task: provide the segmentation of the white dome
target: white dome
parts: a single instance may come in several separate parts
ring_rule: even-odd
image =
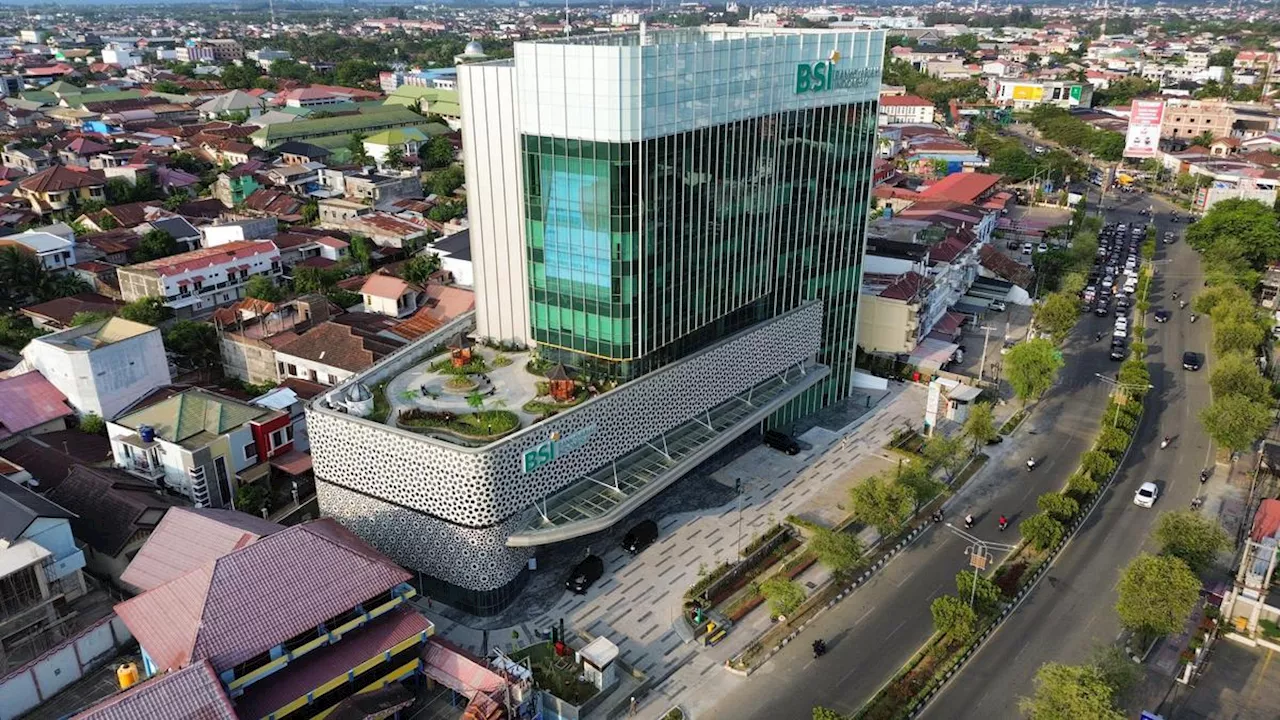
[[[348,401],[355,402],[362,402],[372,399],[372,395],[369,389],[362,383],[357,383],[348,391],[347,396]]]
[[[485,55],[484,49],[481,43],[473,39],[472,41],[468,42],[464,50],[464,55]]]

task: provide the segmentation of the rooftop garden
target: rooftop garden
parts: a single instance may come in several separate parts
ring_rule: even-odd
[[[504,410],[481,410],[469,413],[457,414],[447,411],[430,411],[419,408],[402,409],[397,418],[397,424],[404,428],[417,431],[428,430],[443,430],[469,438],[497,438],[514,431],[521,426],[520,418],[514,413]]]

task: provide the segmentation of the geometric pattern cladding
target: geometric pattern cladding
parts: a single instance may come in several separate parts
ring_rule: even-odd
[[[307,424],[321,513],[334,517],[385,553],[408,567],[470,589],[490,578],[500,586],[516,575],[531,551],[505,547],[505,542],[527,509],[541,499],[802,360],[814,358],[819,348],[822,319],[822,303],[816,301],[745,331],[684,360],[661,369],[485,447],[466,448],[321,407],[324,395],[307,407]],[[523,473],[523,453],[558,433],[561,438],[591,427],[585,444],[530,473]],[[441,340],[430,335],[419,340],[424,354]]]
[[[516,529],[519,519],[493,527],[479,530],[466,528],[362,495],[329,483],[317,481],[317,494],[325,515],[332,517],[401,565],[467,589],[481,592],[499,589],[518,576],[533,553],[534,548],[512,548],[505,545],[507,537]]]

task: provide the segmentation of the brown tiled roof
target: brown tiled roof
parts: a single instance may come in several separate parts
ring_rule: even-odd
[[[74,716],[72,720],[158,720],[162,718],[177,720],[239,720],[220,682],[209,662],[199,662],[184,668],[156,676],[85,711]]]
[[[24,307],[20,310],[25,314],[49,320],[63,326],[70,326],[75,315],[80,312],[105,312],[113,314],[124,304],[94,292],[86,292]]]
[[[299,212],[303,204],[301,200],[291,195],[286,191],[267,188],[260,188],[247,197],[243,202],[246,208],[259,212],[280,216],[293,215]]]
[[[0,440],[58,419],[74,414],[64,394],[54,386],[38,372],[32,371],[15,376],[0,379]]]
[[[280,387],[287,388],[293,390],[298,397],[304,400],[309,400],[329,389],[323,385],[298,378],[288,378],[280,383]]]
[[[395,349],[374,338],[358,335],[351,327],[331,322],[325,322],[311,329],[292,341],[275,349],[281,354],[306,359],[354,372],[361,372]]]
[[[256,516],[232,510],[201,508],[175,508],[167,513],[121,576],[121,580],[143,591],[150,590],[193,571],[210,562],[263,537],[283,529],[283,526]]]
[[[412,576],[331,519],[325,518],[282,530],[205,565],[199,569],[115,606],[116,611],[159,669],[177,668],[206,658],[219,673],[408,580]]]
[[[108,207],[103,211],[114,217],[122,228],[130,228],[148,221],[147,210],[150,208],[163,209],[162,203],[150,201],[142,201]]]
[[[102,174],[95,170],[76,171],[60,165],[56,165],[20,181],[19,186],[27,191],[44,193],[63,191],[85,187],[105,185],[105,180]]]
[[[76,464],[68,477],[47,493],[49,498],[80,516],[71,522],[73,534],[90,545],[96,551],[112,557],[119,554],[137,532],[153,530],[168,509],[182,503],[177,499],[161,494],[154,485],[147,484],[121,471],[108,468],[90,468]]]

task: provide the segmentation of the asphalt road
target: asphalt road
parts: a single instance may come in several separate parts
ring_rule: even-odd
[[[823,705],[849,714],[859,709],[918,649],[934,632],[929,604],[939,595],[956,592],[955,575],[966,567],[966,542],[944,527],[934,526],[849,598],[824,614],[753,676],[742,681],[716,705],[709,717],[742,718],[807,718],[813,705]],[[997,517],[1006,513],[1013,525],[1035,513],[1038,495],[1062,488],[1096,435],[1100,408],[1104,407],[1109,389],[1094,373],[1114,373],[1119,365],[1108,360],[1108,342],[1094,342],[1095,324],[1110,327],[1112,320],[1089,316],[1079,324],[1063,350],[1067,362],[1060,381],[1045,397],[1014,438],[997,447],[990,462],[947,507],[948,519],[957,521],[971,511],[977,520],[973,534],[988,541],[1017,542],[1015,532],[998,532]],[[816,661],[809,646],[816,638],[825,638],[830,652]],[[1030,455],[1041,464],[1030,474],[1023,465]]]
[[[1150,323],[1147,334],[1153,389],[1136,441],[1114,485],[1042,581],[934,701],[923,717],[989,719],[1018,717],[1018,698],[1032,694],[1034,673],[1045,662],[1079,663],[1086,660],[1095,646],[1114,643],[1121,630],[1114,608],[1117,584],[1124,567],[1143,550],[1156,550],[1149,536],[1160,511],[1186,509],[1199,490],[1198,471],[1211,463],[1211,446],[1198,425],[1197,411],[1209,403],[1208,364],[1198,372],[1183,371],[1180,358],[1185,349],[1208,353],[1211,336],[1208,322],[1189,323],[1190,308],[1181,311],[1168,295],[1175,290],[1188,299],[1201,289],[1198,255],[1180,240],[1156,253],[1156,274],[1151,293],[1151,308],[1167,307],[1175,314],[1167,324]],[[1154,509],[1142,509],[1131,502],[1136,488],[1147,479],[1158,483],[1162,493]],[[1154,202],[1146,194],[1137,197],[1115,196],[1119,219]],[[1156,201],[1158,230],[1185,230],[1185,225],[1168,225],[1168,206]],[[1172,447],[1160,450],[1159,443],[1164,436],[1172,437]],[[1111,320],[1096,318],[1090,320],[1100,328]]]

